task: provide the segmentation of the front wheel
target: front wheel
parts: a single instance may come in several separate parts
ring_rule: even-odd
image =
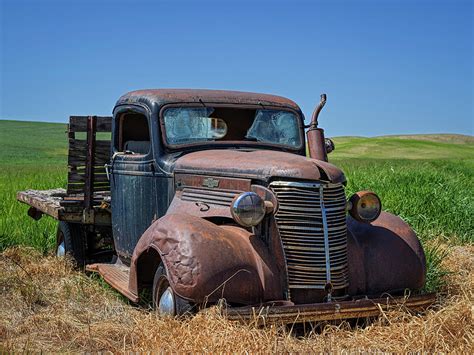
[[[169,283],[167,274],[163,264],[161,262],[154,276],[153,289],[153,305],[160,315],[176,316],[191,312],[193,308],[192,304],[175,293]]]
[[[58,225],[57,235],[57,239],[56,256],[61,257],[65,256],[67,254],[71,256],[77,266],[82,267],[85,263],[85,237],[81,225],[73,223],[69,223],[60,221]]]

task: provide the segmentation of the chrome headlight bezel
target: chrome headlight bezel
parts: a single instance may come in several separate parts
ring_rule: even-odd
[[[266,213],[265,202],[259,195],[254,192],[245,192],[235,197],[231,204],[230,208],[233,219],[240,225],[246,227],[253,227],[259,224],[264,218]]]

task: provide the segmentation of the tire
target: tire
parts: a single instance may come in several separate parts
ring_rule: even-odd
[[[154,309],[161,315],[170,316],[179,316],[187,313],[190,314],[193,309],[193,305],[188,301],[177,295],[173,290],[169,284],[168,277],[163,264],[161,262],[155,273],[153,284],[153,291],[152,296]]]
[[[56,256],[61,257],[66,255],[66,254],[70,256],[78,267],[83,267],[85,264],[85,237],[81,225],[73,223],[64,222],[60,221],[58,225],[57,235],[57,239]]]

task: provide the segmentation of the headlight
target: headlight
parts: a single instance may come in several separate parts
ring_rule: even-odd
[[[264,201],[260,196],[253,192],[246,192],[237,196],[233,201],[231,207],[231,213],[235,221],[244,227],[248,227],[255,226],[261,222],[265,215],[265,205]]]
[[[349,203],[349,212],[352,217],[357,220],[363,222],[369,223],[377,219],[381,212],[381,201],[379,197],[374,193],[370,191],[360,191],[351,196]]]

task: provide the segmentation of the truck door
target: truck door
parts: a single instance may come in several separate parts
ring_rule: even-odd
[[[138,108],[115,113],[113,131],[113,145],[110,180],[112,199],[112,225],[115,247],[118,255],[124,263],[129,264],[135,245],[143,233],[158,216],[159,212],[157,201],[158,194],[156,180],[159,176],[155,171],[149,116],[146,111]]]

